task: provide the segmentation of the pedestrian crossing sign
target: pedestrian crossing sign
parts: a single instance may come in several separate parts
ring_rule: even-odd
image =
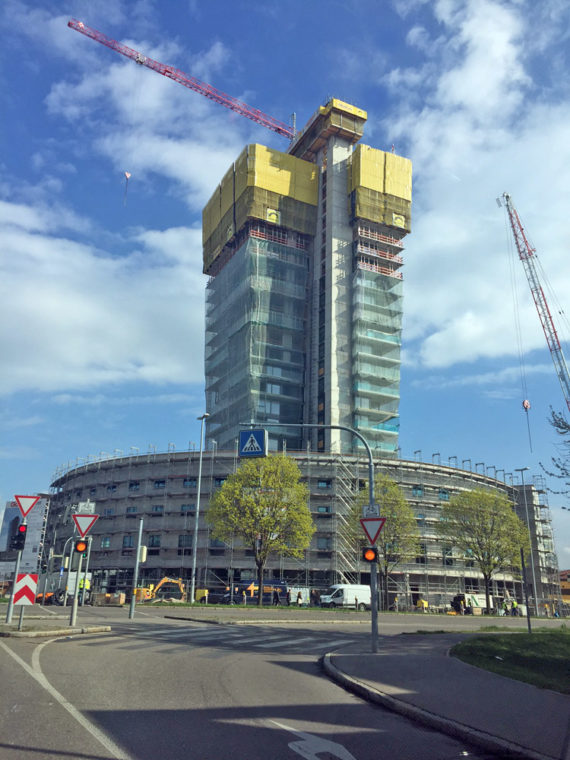
[[[239,453],[240,457],[262,457],[267,455],[268,443],[268,439],[267,430],[261,429],[254,429],[252,430],[240,431],[239,446]]]

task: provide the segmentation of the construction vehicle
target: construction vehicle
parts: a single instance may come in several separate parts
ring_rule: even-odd
[[[167,600],[173,600],[182,602],[186,601],[187,596],[185,584],[181,578],[163,577],[156,585],[151,584],[147,587],[139,587],[135,589],[135,600],[144,602],[151,601],[155,602]]]

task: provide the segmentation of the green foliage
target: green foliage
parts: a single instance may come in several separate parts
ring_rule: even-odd
[[[414,513],[396,482],[386,475],[381,473],[376,473],[374,483],[375,501],[380,507],[380,516],[387,519],[376,543],[379,553],[379,564],[382,568],[383,573],[387,576],[391,569],[401,562],[415,557],[419,551],[419,531]],[[359,521],[362,516],[362,507],[369,502],[369,491],[368,487],[359,493],[354,506],[352,520],[355,538],[360,546],[366,545],[367,541]]]
[[[300,481],[301,473],[295,461],[283,455],[275,455],[270,457],[245,460],[236,472],[228,477],[211,501],[207,516],[208,521],[212,527],[212,537],[227,541],[234,537],[240,539],[245,546],[252,549],[257,567],[262,569],[271,553],[302,558],[304,550],[308,547],[315,528],[308,506],[308,488]]]
[[[441,519],[437,527],[439,536],[475,562],[486,580],[486,585],[495,572],[513,567],[520,567],[520,554],[521,546],[525,551],[529,546],[529,535],[526,527],[516,514],[511,503],[506,496],[500,493],[477,489],[456,494],[442,509]]]
[[[474,637],[453,647],[450,653],[463,661],[490,671],[543,688],[555,690],[565,694],[570,694],[570,634],[561,629],[547,632],[493,635],[489,634],[479,637]]]

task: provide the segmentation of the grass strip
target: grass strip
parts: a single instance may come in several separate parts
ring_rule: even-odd
[[[452,655],[465,662],[500,675],[531,684],[540,688],[549,689],[565,694],[570,694],[570,630],[563,624],[560,629],[550,630],[541,629],[530,634],[524,633],[487,634],[473,637],[454,646],[451,651]]]

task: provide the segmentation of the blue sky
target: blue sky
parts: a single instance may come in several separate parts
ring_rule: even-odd
[[[72,17],[158,60],[174,66],[285,122],[295,111],[299,128],[330,95],[368,110],[364,143],[410,157],[414,166],[413,233],[408,237],[405,255],[405,309],[400,444],[404,458],[463,463],[490,473],[529,466],[525,479],[541,474],[559,443],[547,420],[549,409],[566,407],[522,269],[495,198],[509,191],[555,293],[549,296],[561,339],[567,338],[564,313],[570,290],[569,252],[570,120],[569,50],[570,8],[565,0],[393,0],[254,2],[250,0],[25,0],[3,0],[0,9],[0,107],[3,119],[0,147],[1,374],[0,379],[0,504],[18,494],[46,490],[57,467],[83,457],[187,447],[199,441],[198,415],[204,413],[203,348],[204,276],[201,272],[201,209],[225,171],[247,142],[260,142],[285,151],[284,139],[67,28]],[[565,497],[549,495],[561,568],[570,567],[570,514]],[[522,399],[530,398],[531,452]],[[518,333],[521,337],[525,371],[521,378]],[[125,170],[131,173],[125,204]]]

